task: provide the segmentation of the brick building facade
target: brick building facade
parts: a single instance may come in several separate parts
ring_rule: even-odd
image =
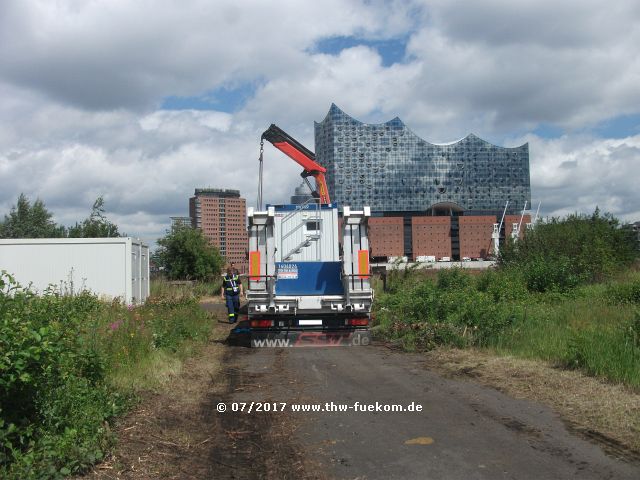
[[[412,235],[413,253],[414,259],[420,256],[435,256],[437,260],[446,257],[452,258],[451,225],[451,218],[443,216],[422,216],[422,217],[412,217]]]
[[[404,229],[402,217],[373,217],[369,219],[369,234],[372,257],[404,256]]]
[[[219,249],[226,262],[234,262],[238,270],[242,273],[246,272],[247,266],[247,248],[248,240],[246,228],[246,201],[237,190],[204,188],[195,189],[194,196],[189,199],[189,210],[192,227],[201,229],[208,240]]]
[[[486,259],[493,253],[492,240],[493,227],[496,222],[496,216],[490,215],[462,216],[458,218],[459,226],[459,238],[460,252],[459,254],[461,259],[467,257],[473,259],[481,258]]]

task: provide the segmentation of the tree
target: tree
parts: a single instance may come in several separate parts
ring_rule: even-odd
[[[57,238],[64,237],[66,232],[64,226],[57,225],[52,219],[53,214],[49,212],[42,201],[38,199],[32,204],[22,192],[18,199],[17,204],[13,206],[9,214],[4,216],[4,220],[0,225],[0,238]]]
[[[217,248],[209,244],[201,230],[179,224],[172,227],[165,237],[158,239],[158,248],[151,259],[160,267],[164,267],[169,279],[204,280],[211,279],[219,274],[223,264],[223,260]]]
[[[120,236],[117,225],[109,221],[105,215],[104,200],[103,196],[99,196],[94,202],[91,213],[88,218],[84,220],[79,224],[76,222],[75,226],[69,228],[68,233],[68,237],[73,238],[93,238],[116,237]]]
[[[566,290],[581,283],[597,281],[607,277],[619,270],[632,264],[638,256],[635,239],[630,229],[621,227],[619,221],[609,213],[602,214],[597,207],[592,215],[573,214],[561,219],[553,218],[539,223],[532,229],[527,231],[523,239],[513,242],[508,242],[500,249],[499,262],[502,266],[519,268],[523,272],[531,290],[542,291],[557,289]]]

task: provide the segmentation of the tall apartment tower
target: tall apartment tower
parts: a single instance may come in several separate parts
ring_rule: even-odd
[[[246,228],[246,200],[241,198],[239,190],[205,188],[196,188],[194,196],[189,199],[189,211],[192,227],[201,229],[211,244],[219,248],[221,255],[229,262],[234,262],[237,269],[242,273],[246,272],[247,264],[247,248],[248,240]]]

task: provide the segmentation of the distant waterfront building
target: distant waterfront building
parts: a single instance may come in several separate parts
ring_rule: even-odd
[[[446,222],[412,221],[414,217],[435,216],[450,216],[449,233],[452,257],[459,258],[462,240],[464,253],[480,258],[491,255],[491,229],[508,202],[507,214],[516,215],[531,202],[528,143],[512,148],[496,146],[471,134],[458,141],[445,144],[430,143],[417,136],[397,117],[383,124],[367,124],[354,119],[332,104],[324,120],[315,123],[315,148],[316,160],[327,169],[326,178],[332,200],[339,204],[359,208],[366,205],[371,207],[373,217],[393,217],[399,220],[377,226],[390,236],[390,228],[402,229],[404,252],[406,256],[431,255],[448,251],[443,239]],[[458,219],[463,216],[486,217],[462,222],[464,229]],[[383,242],[372,234],[373,250]],[[505,224],[499,235],[505,237]],[[414,248],[414,239],[420,247],[419,251]]]
[[[445,144],[432,144],[418,137],[397,117],[383,124],[367,124],[354,119],[333,104],[324,120],[315,124],[316,160],[328,170],[326,177],[332,199],[339,203],[359,208],[366,204],[377,212],[423,212],[443,204],[451,204],[457,210],[479,212],[503,210],[506,200],[510,201],[510,211],[516,212],[522,209],[525,201],[530,202],[529,153],[528,144],[513,148],[495,146],[471,134],[456,142]]]
[[[300,205],[305,203],[313,199],[313,197],[308,187],[304,181],[296,188],[293,195],[290,200],[291,204]]]
[[[189,199],[189,206],[190,220],[193,227],[201,229],[212,244],[219,248],[221,255],[229,262],[234,262],[241,273],[246,271],[247,236],[246,225],[246,200],[241,198],[239,190],[208,188],[196,188],[194,196]]]
[[[191,227],[192,226],[192,222],[191,217],[175,216],[171,217],[170,216],[172,228],[176,227],[185,226]]]

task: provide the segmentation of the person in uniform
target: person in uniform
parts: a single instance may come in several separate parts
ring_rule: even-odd
[[[221,290],[221,298],[225,300],[228,313],[228,317],[229,323],[235,323],[238,319],[238,312],[240,308],[240,298],[243,293],[243,287],[238,274],[234,270],[230,265],[226,270],[226,274],[224,275]]]

